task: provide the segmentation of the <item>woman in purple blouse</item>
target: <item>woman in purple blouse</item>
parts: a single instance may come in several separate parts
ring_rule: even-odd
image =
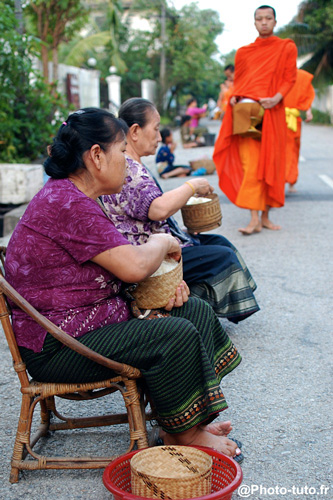
[[[236,457],[240,452],[235,443],[225,436],[231,431],[230,422],[211,423],[227,405],[220,387],[221,379],[240,363],[240,356],[209,305],[198,299],[188,297],[189,290],[185,282],[181,283],[165,308],[163,317],[147,320],[134,318],[124,290],[127,286],[140,281],[154,272],[167,255],[179,260],[181,253],[179,242],[169,234],[154,234],[141,246],[132,245],[112,224],[97,201],[99,196],[121,192],[125,177],[125,154],[127,125],[109,112],[93,108],[86,108],[71,114],[63,124],[49,149],[49,157],[45,163],[45,171],[51,178],[30,203],[15,230],[7,248],[6,273],[8,280],[34,307],[67,333],[97,352],[114,360],[132,365],[140,369],[155,405],[165,444],[194,444],[210,446]],[[42,382],[81,382],[102,380],[111,376],[110,371],[64,346],[13,304],[13,326],[20,351],[31,376]]]

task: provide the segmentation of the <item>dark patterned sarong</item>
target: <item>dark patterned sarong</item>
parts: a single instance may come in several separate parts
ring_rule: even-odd
[[[210,304],[219,317],[224,317],[235,323],[241,321],[259,310],[259,307],[254,295],[256,285],[242,257],[236,248],[224,236],[212,234],[206,235],[201,234],[196,237],[201,245],[182,248],[183,266],[183,276],[191,291],[191,296],[200,298]]]
[[[101,354],[117,361],[129,364],[141,370],[158,414],[158,420],[164,430],[170,433],[183,432],[198,424],[212,420],[217,413],[228,407],[220,386],[221,379],[240,363],[241,358],[210,306],[201,300],[191,298],[183,307],[173,309],[168,317],[148,321],[135,319],[122,323],[110,325],[85,335],[78,340]],[[82,382],[100,380],[113,376],[109,370],[76,353],[65,347],[48,335],[42,353],[35,353],[24,348],[20,349],[30,374],[37,380],[53,382]]]

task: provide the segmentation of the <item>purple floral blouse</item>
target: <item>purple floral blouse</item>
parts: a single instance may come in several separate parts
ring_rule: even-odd
[[[55,180],[50,179],[29,204],[22,218],[17,225],[8,245],[6,259],[6,276],[9,282],[39,311],[71,336],[78,337],[109,324],[125,321],[131,318],[128,305],[119,293],[123,283],[108,271],[94,263],[90,259],[109,249],[130,243],[116,229],[103,212],[97,202],[84,194],[68,179]],[[25,313],[13,305],[13,325],[18,344],[40,353],[47,333]]]
[[[127,174],[123,188],[121,193],[106,196],[102,196],[103,203],[110,218],[116,227],[132,244],[139,245],[147,242],[150,235],[157,233],[171,233],[170,229],[166,220],[160,221],[151,221],[148,216],[149,208],[153,200],[157,198],[163,194],[156,184],[148,170],[140,163],[127,156],[126,161]]]

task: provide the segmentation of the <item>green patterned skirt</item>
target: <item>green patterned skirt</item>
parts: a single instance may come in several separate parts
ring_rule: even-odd
[[[200,299],[191,298],[183,307],[173,309],[169,317],[149,320],[133,319],[129,321],[110,325],[86,334],[77,340],[104,356],[136,367],[141,370],[158,415],[158,420],[163,429],[170,433],[183,432],[198,424],[212,420],[217,413],[228,407],[220,386],[221,379],[240,363],[241,358],[210,306]],[[19,348],[31,376],[45,382],[82,382],[102,380],[112,376],[110,370],[91,361],[65,347],[48,334],[41,353],[36,353],[25,348]]]

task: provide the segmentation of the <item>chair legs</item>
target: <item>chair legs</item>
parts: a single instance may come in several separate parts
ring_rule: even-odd
[[[116,456],[106,457],[49,457],[40,455],[32,450],[33,447],[41,437],[46,436],[49,430],[68,429],[103,426],[129,422],[130,445],[127,451],[131,451],[136,444],[139,449],[148,447],[148,443],[146,427],[146,415],[143,402],[144,398],[143,389],[139,391],[137,385],[137,380],[123,378],[123,384],[114,384],[115,388],[121,392],[128,414],[114,415],[107,415],[95,417],[68,418],[60,415],[56,409],[54,396],[43,397],[39,396],[34,398],[26,394],[22,395],[21,411],[15,441],[11,464],[10,483],[16,483],[19,479],[19,470],[56,469],[63,469],[104,468]],[[41,413],[41,422],[35,434],[31,437],[31,428],[34,411],[39,402]],[[51,413],[60,418],[60,422],[50,422]],[[32,460],[24,460],[29,455]]]
[[[148,440],[145,421],[145,416],[143,419],[141,408],[140,397],[137,388],[137,384],[136,380],[125,379],[124,382],[126,391],[122,393],[128,413],[129,418],[130,436],[130,445],[129,452],[134,446],[136,441],[139,449],[148,447]]]
[[[19,477],[19,471],[20,467],[17,465],[22,461],[25,450],[25,445],[29,440],[29,434],[27,430],[29,411],[31,403],[31,396],[23,394],[22,399],[21,409],[15,441],[11,464],[10,482],[14,483],[18,482]]]

